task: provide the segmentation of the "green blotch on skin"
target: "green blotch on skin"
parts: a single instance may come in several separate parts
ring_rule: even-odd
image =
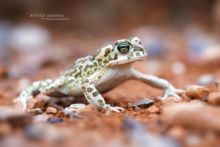
[[[138,56],[140,56],[140,53],[138,52],[135,54]]]
[[[118,54],[115,54],[114,56],[114,60],[118,59]]]
[[[95,62],[94,65],[95,66],[99,65]]]
[[[100,94],[96,91],[97,92],[93,92],[92,95],[95,97],[99,95]]]
[[[90,81],[87,79],[83,82],[88,83]]]
[[[110,52],[110,49],[108,47],[105,51],[104,57],[107,57]]]
[[[78,74],[74,75],[75,78],[79,77],[78,76]]]
[[[87,88],[87,92],[89,92],[89,93],[93,91],[93,89],[89,87]]]
[[[98,61],[99,67],[102,63],[102,60],[100,59],[98,59]]]
[[[92,68],[96,66],[95,65],[93,64],[88,67]]]
[[[88,67],[89,69],[89,65],[86,65],[85,69],[86,71]]]
[[[106,60],[104,60],[103,63],[105,63],[105,64],[109,62]]]
[[[102,106],[104,106],[104,104],[103,100],[98,100],[98,103]]]
[[[109,55],[108,58],[109,62],[110,61],[114,59],[110,56],[112,55]]]
[[[135,48],[134,51],[143,51],[143,49],[141,48]]]

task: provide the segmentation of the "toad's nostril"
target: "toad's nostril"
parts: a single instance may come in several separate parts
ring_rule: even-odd
[[[144,51],[144,49],[139,47],[138,47],[133,50],[135,51]]]

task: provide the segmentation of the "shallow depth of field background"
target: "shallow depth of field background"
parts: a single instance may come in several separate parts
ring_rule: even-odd
[[[64,143],[68,146],[112,146],[116,147],[127,146],[172,147],[187,146],[191,147],[202,146],[219,146],[220,116],[220,39],[220,0],[87,0],[65,0],[61,1],[55,0],[37,0],[33,1],[27,0],[5,0],[0,3],[0,146],[16,146],[21,147],[33,145],[42,146],[49,146],[47,142],[57,145]],[[126,111],[122,113],[101,112],[92,105],[87,105],[85,109],[66,117],[61,110],[73,103],[73,97],[48,101],[50,97],[41,94],[36,97],[37,100],[32,102],[32,108],[29,113],[21,113],[13,108],[13,100],[19,93],[34,81],[50,78],[55,78],[63,71],[72,65],[74,61],[80,57],[95,54],[96,50],[119,39],[135,37],[139,37],[149,56],[144,60],[131,65],[143,72],[164,78],[177,87],[183,89],[195,85],[205,86],[200,89],[192,90],[193,97],[183,95],[181,101],[176,101],[171,97],[164,101],[156,100],[163,92],[139,81],[131,80],[124,83],[103,95],[108,104],[124,107]]]
[[[184,55],[190,63],[200,63],[199,59],[202,54],[207,48],[218,45],[219,41],[220,9],[220,1],[216,0],[147,0],[133,1],[135,0],[121,1],[116,0],[106,1],[100,1],[96,0],[88,1],[82,1],[78,0],[74,1],[45,1],[41,0],[37,1],[28,1],[24,0],[18,1],[7,0],[2,2],[0,6],[0,59],[3,66],[10,67],[10,76],[15,77],[19,77],[24,74],[30,74],[36,71],[39,66],[45,63],[38,63],[45,59],[52,60],[61,64],[67,61],[71,63],[74,59],[85,55],[94,53],[97,48],[122,38],[130,38],[134,36],[139,36],[144,45],[148,50],[149,56],[167,57],[171,58],[173,53]],[[25,71],[17,71],[18,66],[24,66]],[[14,61],[17,65],[12,65]]]

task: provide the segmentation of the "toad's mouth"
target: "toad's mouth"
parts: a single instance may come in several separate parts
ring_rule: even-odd
[[[117,61],[113,61],[108,64],[108,66],[112,67],[113,66],[121,65],[135,62],[136,61],[142,60],[146,58],[147,56],[148,55],[144,55],[142,56],[141,56],[137,58],[126,60]]]

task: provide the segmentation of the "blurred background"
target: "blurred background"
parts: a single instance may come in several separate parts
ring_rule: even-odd
[[[40,67],[50,65],[49,67],[57,63],[63,67],[71,63],[74,59],[85,55],[94,53],[97,48],[112,42],[118,39],[139,36],[147,50],[150,57],[166,57],[169,59],[178,56],[178,59],[184,59],[191,64],[200,64],[207,60],[220,57],[215,54],[219,53],[220,13],[220,0],[141,0],[137,1],[133,0],[120,1],[116,0],[107,1],[89,0],[91,1],[81,0],[76,0],[72,1],[68,0],[61,1],[55,0],[42,0],[34,1],[22,0],[18,1],[9,0],[1,2],[0,9],[0,57],[2,74],[5,75],[4,67],[8,67],[7,72],[10,77],[18,77],[36,72]]]
[[[220,126],[219,111],[220,98],[220,0],[104,0],[37,0],[33,1],[27,0],[2,0],[0,6],[0,146],[12,147],[16,146],[20,147],[27,146],[24,139],[33,141],[38,146],[37,141],[45,140],[57,145],[69,141],[69,146],[119,146],[126,146],[133,141],[134,146],[167,147],[194,146],[218,146],[220,142],[219,138]],[[20,112],[12,107],[14,98],[33,81],[49,78],[56,78],[59,73],[69,67],[79,57],[95,54],[97,49],[123,38],[131,38],[135,36],[139,37],[148,54],[147,59],[134,64],[135,68],[141,71],[167,79],[176,87],[184,89],[193,84],[205,86],[205,94],[200,86],[198,91],[192,89],[193,97],[182,96],[181,103],[175,101],[171,98],[161,102],[155,99],[160,96],[162,92],[141,82],[133,80],[127,82],[107,93],[103,94],[108,104],[124,107],[126,111],[121,114],[98,111],[95,106],[89,105],[79,113],[75,113],[66,117],[61,110],[73,103],[73,97],[49,101],[51,97],[43,95],[38,95],[31,104],[29,113]],[[177,107],[168,109],[167,113],[163,114],[163,109],[171,104],[176,103]],[[207,91],[208,87],[211,96],[207,98]]]

